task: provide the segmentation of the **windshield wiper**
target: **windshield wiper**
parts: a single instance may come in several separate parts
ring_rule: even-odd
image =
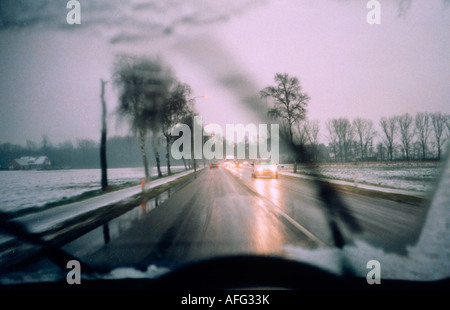
[[[77,260],[85,272],[90,273],[94,273],[91,267],[72,255],[62,250],[59,245],[42,239],[41,235],[29,232],[22,224],[15,221],[13,219],[8,213],[0,210],[0,231],[8,235],[11,235],[22,241],[29,243],[38,247],[38,250],[19,262],[11,263],[0,266],[0,273],[11,270],[13,268],[16,270],[26,266],[26,265],[43,257],[43,256],[49,258],[56,265],[63,270],[67,270],[67,263],[71,260]]]

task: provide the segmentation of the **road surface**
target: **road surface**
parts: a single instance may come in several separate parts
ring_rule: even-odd
[[[313,181],[281,176],[277,179],[252,179],[249,169],[231,170],[223,168],[201,171],[197,178],[157,204],[153,202],[135,209],[100,228],[67,245],[63,249],[95,268],[106,270],[123,266],[138,266],[145,268],[153,264],[168,265],[227,255],[243,254],[282,255],[286,245],[313,249],[322,246],[334,246],[336,238],[335,226],[342,237],[344,243],[349,244],[358,239],[365,241],[388,252],[404,253],[407,246],[415,243],[420,233],[427,209],[426,207],[352,193],[340,192],[335,196],[329,196],[327,205]]]

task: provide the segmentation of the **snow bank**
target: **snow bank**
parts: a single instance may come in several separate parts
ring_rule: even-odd
[[[297,171],[299,174],[310,175],[319,173],[321,177],[336,180],[341,180],[350,182],[354,182],[356,175],[358,183],[373,185],[398,189],[421,192],[425,193],[433,189],[436,180],[442,168],[438,162],[434,163],[402,163],[367,163],[327,164],[323,164],[318,166],[313,169],[309,166],[299,165]],[[294,165],[284,164],[284,171],[292,171]]]
[[[99,278],[106,279],[113,279],[136,278],[143,278],[150,279],[156,278],[170,271],[170,269],[163,267],[158,267],[152,264],[148,266],[148,268],[144,271],[143,271],[128,267],[122,267],[114,269],[107,274],[103,274],[97,277]]]

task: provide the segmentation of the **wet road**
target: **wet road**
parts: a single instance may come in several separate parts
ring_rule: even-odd
[[[122,266],[140,266],[144,268],[152,264],[166,264],[191,261],[225,255],[242,254],[283,255],[285,245],[307,248],[333,245],[335,241],[329,222],[334,221],[346,244],[360,239],[388,251],[402,253],[407,245],[413,244],[420,233],[426,208],[388,200],[349,193],[341,193],[332,199],[339,200],[345,209],[330,211],[318,192],[318,188],[310,181],[281,176],[277,179],[252,179],[249,169],[230,171],[220,167],[219,169],[207,169],[199,174],[196,179],[174,193],[163,202],[144,205],[112,221],[107,225],[67,245],[63,248],[93,267],[107,269]]]
[[[382,248],[387,252],[404,253],[407,245],[414,244],[420,234],[428,207],[421,205],[415,205],[376,197],[364,194],[359,194],[342,191],[332,193],[327,205],[316,184],[308,180],[280,176],[279,179],[251,179],[251,170],[245,169],[232,170],[234,176],[245,185],[260,195],[265,197],[300,225],[328,244],[334,244],[334,239],[330,229],[330,219],[335,221],[344,238],[346,243],[351,243],[355,240],[362,240],[377,247]],[[342,212],[329,211],[329,204],[338,205]]]

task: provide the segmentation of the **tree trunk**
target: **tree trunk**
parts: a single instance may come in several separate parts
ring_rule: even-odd
[[[167,174],[169,175],[173,174],[171,173],[170,164],[170,146],[169,139],[166,138],[166,153],[167,169]]]
[[[102,80],[101,81],[101,92],[102,114],[102,124],[101,135],[100,152],[101,174],[101,183],[102,191],[105,191],[108,186],[107,171],[106,147],[107,137],[106,114],[107,114],[106,109],[106,103],[104,99],[104,90],[106,82]]]
[[[101,174],[101,185],[102,191],[105,191],[108,186],[107,172],[106,151],[106,130],[102,129],[101,133],[100,154]]]
[[[437,140],[438,157],[437,159],[440,160],[441,158],[441,147],[440,140]]]
[[[158,152],[156,147],[155,146],[153,147],[155,156],[157,169],[158,175],[158,177],[162,177],[162,174],[160,164],[160,159],[159,152]]]
[[[361,161],[365,160],[364,159],[364,144],[361,138],[360,137],[360,141],[361,157]]]
[[[392,161],[393,161],[393,147],[391,143],[388,147],[389,160]]]
[[[148,162],[145,150],[145,133],[142,131],[140,131],[140,145],[143,161],[145,172],[145,178],[147,182],[150,178],[148,166]]]

